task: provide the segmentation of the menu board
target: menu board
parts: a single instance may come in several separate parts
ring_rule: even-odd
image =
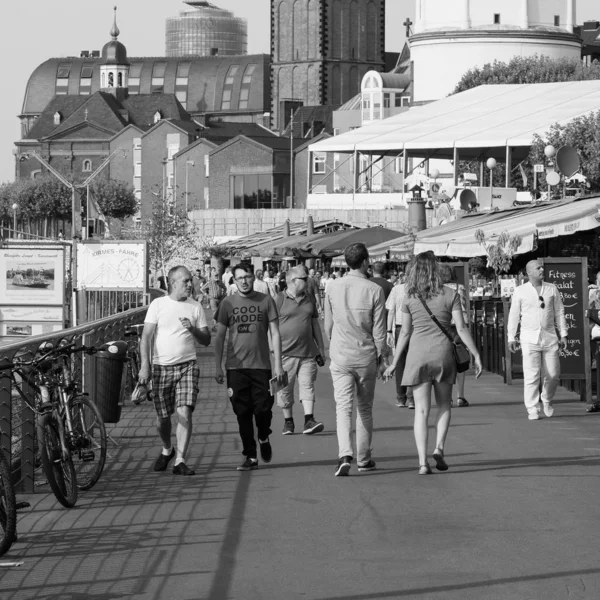
[[[556,285],[562,297],[568,329],[568,344],[566,349],[560,349],[561,379],[590,379],[591,384],[591,367],[589,329],[586,316],[588,305],[587,282],[587,258],[574,258],[543,258],[544,270],[544,281]]]

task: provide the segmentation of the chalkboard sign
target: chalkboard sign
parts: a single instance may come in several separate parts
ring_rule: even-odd
[[[587,258],[574,258],[549,258],[541,259],[544,265],[544,281],[556,285],[562,297],[568,329],[568,344],[565,350],[560,349],[561,379],[586,379],[586,399],[591,400],[591,365],[589,327],[586,316],[588,307],[587,278]]]

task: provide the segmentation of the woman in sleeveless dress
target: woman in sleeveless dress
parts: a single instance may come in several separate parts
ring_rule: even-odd
[[[407,345],[408,350],[402,385],[412,386],[415,402],[414,434],[419,458],[419,474],[430,474],[431,470],[427,461],[428,421],[431,404],[431,391],[434,390],[438,412],[436,422],[436,446],[433,456],[438,470],[443,471],[448,469],[444,456],[444,448],[450,420],[452,389],[457,373],[451,342],[432,319],[424,305],[425,304],[445,329],[449,331],[452,320],[458,334],[474,357],[476,378],[480,376],[482,369],[480,355],[464,321],[460,300],[457,293],[442,284],[437,260],[432,252],[425,252],[417,255],[407,275],[406,292],[402,307],[403,319],[401,332],[392,363],[383,375],[386,380],[392,377],[398,362]]]

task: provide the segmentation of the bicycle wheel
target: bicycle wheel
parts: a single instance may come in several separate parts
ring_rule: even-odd
[[[16,538],[16,505],[14,489],[12,484],[10,468],[2,450],[0,448],[0,556],[7,552]]]
[[[98,480],[103,470],[106,458],[107,448],[107,437],[104,423],[99,411],[93,401],[84,396],[78,396],[69,400],[69,409],[71,414],[73,429],[73,437],[71,441],[71,451],[76,474],[77,486],[82,490],[89,490]]]
[[[44,473],[55,496],[62,505],[68,508],[73,507],[76,503],[78,492],[75,470],[71,456],[63,457],[62,448],[60,441],[58,426],[52,413],[46,413],[41,416],[38,423],[38,440]]]
[[[139,352],[136,347],[136,349],[130,349],[128,353],[127,370],[127,387],[130,396],[138,382],[139,374],[139,364],[140,366]]]

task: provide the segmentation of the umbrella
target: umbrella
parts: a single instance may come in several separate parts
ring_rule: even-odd
[[[361,229],[348,231],[326,236],[319,240],[305,244],[302,249],[310,250],[314,257],[330,258],[342,254],[348,245],[354,243],[364,243],[367,247],[397,238],[403,234],[401,232],[383,227],[372,227]]]

